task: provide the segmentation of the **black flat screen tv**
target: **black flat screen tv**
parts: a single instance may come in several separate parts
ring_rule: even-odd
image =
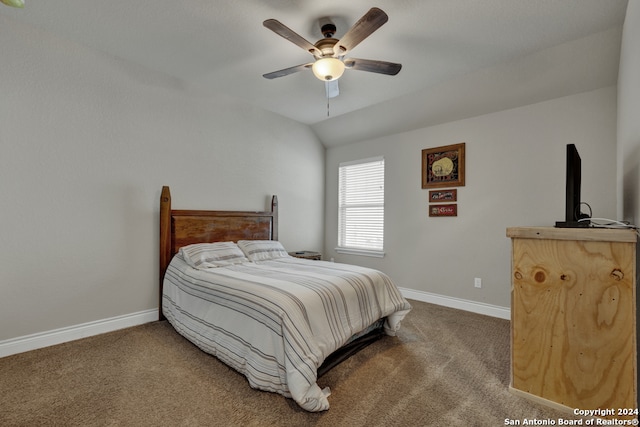
[[[576,147],[574,144],[567,144],[566,149],[566,182],[565,205],[565,221],[560,221],[556,222],[556,227],[563,228],[567,228],[590,227],[589,215],[581,213],[581,159]]]

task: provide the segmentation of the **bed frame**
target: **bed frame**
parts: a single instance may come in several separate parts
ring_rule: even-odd
[[[278,207],[277,196],[273,196],[271,202],[271,211],[222,211],[200,210],[172,210],[171,205],[171,198],[169,186],[163,186],[160,201],[160,229],[159,296],[159,320],[165,320],[162,310],[163,283],[166,270],[173,256],[178,252],[181,247],[197,243],[207,243],[223,241],[254,240],[278,240]],[[384,332],[379,329],[355,340],[351,343],[337,350],[327,357],[317,373],[319,377],[341,362],[383,336]]]
[[[272,196],[271,211],[221,211],[199,210],[172,210],[170,190],[168,186],[163,186],[160,201],[160,259],[159,290],[159,320],[164,320],[165,318],[162,312],[162,300],[164,275],[171,260],[181,247],[197,243],[206,243],[226,241],[251,240],[278,240],[278,211],[277,196]]]

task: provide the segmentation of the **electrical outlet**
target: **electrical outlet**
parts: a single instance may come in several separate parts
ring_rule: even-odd
[[[474,278],[474,284],[475,288],[481,288],[482,286],[482,280],[483,279],[475,277],[477,278]]]

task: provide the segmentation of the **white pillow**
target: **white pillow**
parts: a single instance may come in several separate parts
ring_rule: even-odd
[[[204,243],[188,245],[180,248],[180,253],[187,263],[192,267],[199,269],[222,267],[230,265],[237,264],[248,261],[244,254],[234,242],[218,242],[214,243]]]
[[[257,261],[275,259],[289,256],[287,252],[279,241],[269,240],[241,240],[236,243],[250,261]]]

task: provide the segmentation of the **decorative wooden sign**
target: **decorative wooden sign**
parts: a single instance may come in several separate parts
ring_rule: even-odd
[[[429,205],[429,217],[448,217],[457,216],[457,204],[447,204],[443,205]]]
[[[449,189],[447,190],[435,190],[429,191],[429,203],[435,203],[450,202],[457,201],[457,189]]]

